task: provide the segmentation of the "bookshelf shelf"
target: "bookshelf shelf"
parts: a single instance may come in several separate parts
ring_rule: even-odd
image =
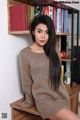
[[[30,31],[28,30],[24,30],[26,31],[10,31],[9,34],[13,34],[15,35],[18,34],[16,35],[21,34],[30,34]],[[56,35],[59,36],[71,36],[71,33],[64,33],[56,32]],[[75,36],[77,35],[75,34],[74,34]]]
[[[56,35],[65,36],[71,36],[71,33],[68,33],[56,32]]]
[[[11,32],[10,30],[9,34],[17,35],[26,34],[30,34],[30,31],[28,30],[26,31],[13,31]]]
[[[61,61],[64,62],[71,62],[71,58],[62,58]],[[78,58],[73,58],[73,61],[76,61],[77,59]]]
[[[12,0],[14,1],[18,1],[16,2],[21,3],[28,4],[34,6],[38,5],[41,6],[47,6],[48,5],[53,6],[57,8],[66,9],[70,10],[74,8],[72,8],[72,7],[60,2],[58,2],[54,0]],[[74,9],[76,11],[78,9]]]
[[[22,3],[17,1],[11,0],[7,0],[7,6],[10,7],[12,5],[22,4]]]

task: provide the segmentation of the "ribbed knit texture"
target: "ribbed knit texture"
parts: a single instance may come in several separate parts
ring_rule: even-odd
[[[67,91],[65,87],[62,82],[59,88],[59,91],[57,92],[52,89],[50,84],[49,83],[49,60],[45,54],[46,53],[38,53],[34,52],[29,48],[27,47],[20,51],[19,59],[20,61],[20,67],[22,82],[23,91],[25,95],[26,99],[26,101],[20,105],[22,105],[22,107],[29,107],[34,104],[36,104],[37,109],[42,118],[45,119],[61,110],[61,109],[66,108],[70,108],[70,104],[69,97]]]

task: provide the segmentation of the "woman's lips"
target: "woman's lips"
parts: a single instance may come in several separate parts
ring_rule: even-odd
[[[40,42],[44,43],[45,41],[44,40],[40,40]]]

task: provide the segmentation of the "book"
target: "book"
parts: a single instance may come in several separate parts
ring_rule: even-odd
[[[56,30],[56,13],[57,11],[55,6],[53,9],[53,23]]]
[[[62,28],[62,25],[61,16],[62,18],[61,13],[61,9],[59,8],[58,7],[57,12],[56,16],[57,14],[56,23],[56,30],[57,32],[61,32]]]
[[[28,25],[28,30],[30,30],[30,25],[34,17],[34,7],[29,5],[28,6],[28,18],[27,19],[28,23],[27,27]]]
[[[28,17],[27,14],[27,6],[22,4],[20,4],[16,5],[10,6],[10,30],[13,31],[19,31],[26,30],[28,28],[26,18]]]
[[[53,21],[53,7],[51,6],[45,6],[44,9],[44,15],[48,15]]]
[[[62,34],[64,32],[63,27],[63,22],[64,24],[63,20],[63,16],[64,10],[62,8],[61,13],[61,19],[62,23],[60,24],[62,24],[61,29]]]
[[[64,10],[63,17],[63,32],[68,33],[69,32],[68,27],[68,10]]]
[[[64,84],[64,65],[61,65],[61,69],[62,81]]]
[[[44,14],[44,7],[42,6],[34,6],[34,17]]]

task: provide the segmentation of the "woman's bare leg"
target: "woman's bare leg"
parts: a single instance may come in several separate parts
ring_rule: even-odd
[[[49,119],[52,120],[80,120],[80,117],[78,115],[71,111],[65,108],[63,109],[54,115],[50,116]]]

